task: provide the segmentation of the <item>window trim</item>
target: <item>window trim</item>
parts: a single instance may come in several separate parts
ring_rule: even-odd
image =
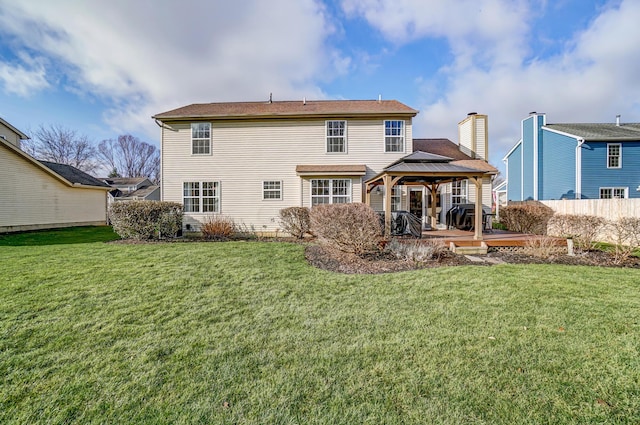
[[[628,199],[629,197],[629,188],[627,187],[600,187],[599,190],[599,199]],[[614,196],[616,190],[622,190],[624,196],[621,198]],[[604,191],[606,190],[610,191],[610,197],[602,197],[602,192]]]
[[[384,153],[405,153],[406,149],[406,121],[404,120],[393,119],[383,120],[383,149]],[[387,122],[398,122],[402,123],[402,134],[399,136],[387,135]],[[387,150],[387,137],[400,137],[402,140],[402,148],[399,150]]]
[[[262,201],[283,201],[283,184],[282,180],[262,180]],[[266,188],[264,185],[268,183],[276,183],[280,186],[276,189],[270,188]],[[279,197],[266,197],[265,195],[267,192],[272,193],[277,193]]]
[[[212,126],[210,122],[192,122],[190,127],[191,153],[192,156],[205,156],[212,155]],[[203,124],[208,125],[208,131],[209,135],[208,138],[194,138],[194,126],[198,126]],[[208,143],[206,147],[207,147],[208,152],[200,153],[194,152],[194,142],[197,141],[205,141],[205,139]]]
[[[221,212],[221,182],[218,180],[201,180],[197,181],[183,181],[182,186],[182,199],[184,212],[191,214],[215,214]],[[186,206],[185,199],[198,199],[198,211],[186,211],[185,204]],[[185,184],[197,184],[198,195],[194,196],[185,196]],[[204,196],[204,183],[209,183],[213,184],[214,196]],[[214,211],[203,211],[204,207],[204,199],[213,199],[213,203]]]
[[[606,161],[607,169],[621,169],[622,167],[622,143],[607,143],[607,157]],[[611,155],[610,150],[611,147],[618,147],[618,154],[616,155]],[[612,157],[613,158],[617,158],[618,162],[618,166],[612,166],[610,165]]]
[[[325,153],[333,155],[334,154],[348,154],[348,125],[347,120],[325,120]],[[340,122],[344,123],[344,130],[342,136],[331,136],[327,133],[329,133],[329,123],[333,123],[336,122]],[[343,141],[343,151],[329,151],[329,138],[335,138],[342,137]]]
[[[469,187],[468,180],[459,180],[451,182],[451,202],[452,206],[464,204],[469,203]],[[454,186],[457,184],[460,184],[460,194],[455,194],[454,190],[456,189]],[[454,198],[460,198],[460,202],[454,202]]]
[[[353,182],[351,178],[315,178],[309,180],[309,201],[311,207],[315,206],[313,202],[315,199],[328,197],[329,201],[327,204],[342,203],[340,202],[334,202],[334,198],[343,197],[347,197],[348,199],[347,203],[353,202]],[[313,195],[313,181],[324,181],[325,180],[329,182],[328,188],[330,193],[327,195]],[[344,181],[348,182],[348,195],[334,195],[334,181]],[[317,205],[322,205],[326,203],[316,204]]]

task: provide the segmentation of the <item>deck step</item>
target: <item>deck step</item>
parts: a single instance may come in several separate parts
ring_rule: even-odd
[[[456,242],[450,242],[449,246],[449,250],[457,254],[466,255],[482,255],[487,254],[488,250],[488,246],[482,241],[472,241],[475,243],[469,244],[466,240],[464,244],[459,244]]]

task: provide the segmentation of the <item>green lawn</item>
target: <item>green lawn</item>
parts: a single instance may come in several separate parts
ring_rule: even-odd
[[[340,275],[314,269],[305,263],[302,245],[261,242],[191,243],[129,245],[94,242],[59,245],[0,246],[0,423],[305,424],[636,424],[640,423],[640,270],[536,265],[443,268],[373,276]]]

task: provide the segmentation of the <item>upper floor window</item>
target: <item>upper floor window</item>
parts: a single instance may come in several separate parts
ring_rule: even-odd
[[[191,126],[192,154],[195,155],[206,155],[211,154],[211,123],[192,123]]]
[[[282,200],[282,181],[263,181],[263,200]]]
[[[607,143],[607,168],[622,168],[621,155],[621,143]]]
[[[385,142],[385,152],[404,152],[405,148],[404,147],[405,132],[404,125],[405,122],[402,120],[384,120]]]
[[[600,199],[622,199],[627,198],[627,188],[623,187],[613,187],[611,188],[600,188]]]
[[[311,182],[311,205],[313,206],[321,204],[344,203],[351,203],[351,179],[313,179]]]
[[[326,121],[326,151],[329,153],[347,153],[347,144],[346,121]]]
[[[183,182],[183,206],[184,212],[220,212],[220,189],[219,182]]]
[[[452,189],[452,205],[456,205],[468,203],[467,179],[460,181],[456,181],[452,182],[451,191]]]

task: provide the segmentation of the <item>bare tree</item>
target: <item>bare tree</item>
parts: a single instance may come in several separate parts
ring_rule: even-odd
[[[160,158],[159,150],[155,146],[142,141],[136,137],[129,135],[121,135],[116,140],[112,139],[103,140],[98,146],[98,156],[104,163],[105,168],[111,169],[113,173],[117,174],[123,177],[147,177],[157,183],[159,180]]]
[[[90,173],[97,169],[98,165],[95,160],[96,156],[96,148],[87,136],[78,134],[75,130],[70,129],[60,125],[51,125],[47,127],[40,125],[31,138],[24,147],[25,151],[40,160],[70,165],[75,167],[85,172]]]

